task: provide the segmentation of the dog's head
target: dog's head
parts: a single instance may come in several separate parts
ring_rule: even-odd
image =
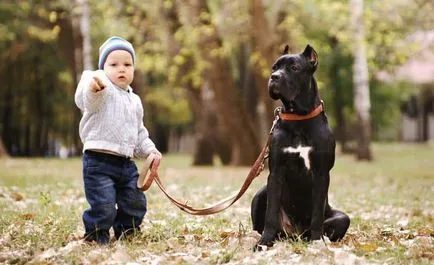
[[[318,65],[318,56],[315,50],[309,45],[307,45],[304,51],[298,54],[288,54],[288,45],[286,45],[283,53],[275,62],[272,67],[272,72],[268,84],[268,88],[270,97],[275,100],[281,99],[284,105],[291,104],[297,101],[311,101],[310,97],[315,96],[313,90],[316,89],[316,83],[313,77],[313,75]]]

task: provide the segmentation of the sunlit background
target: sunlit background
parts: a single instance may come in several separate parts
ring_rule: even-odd
[[[365,0],[362,19],[354,23],[356,1],[336,0],[202,0],[148,0],[98,1],[76,0],[25,1],[19,0],[3,0],[0,4],[0,122],[0,155],[19,156],[75,156],[81,154],[81,142],[78,136],[78,124],[81,114],[74,103],[74,93],[83,69],[94,69],[97,65],[99,45],[110,36],[115,35],[128,39],[135,46],[137,62],[133,89],[141,97],[145,111],[145,124],[158,148],[163,152],[178,152],[192,154],[195,164],[212,164],[216,155],[222,163],[246,165],[253,161],[264,142],[273,118],[273,110],[279,103],[268,98],[267,83],[272,63],[282,52],[284,45],[288,44],[292,53],[301,52],[307,44],[312,45],[319,55],[319,66],[316,75],[329,120],[343,152],[357,151],[360,120],[355,107],[354,64],[357,53],[357,26],[362,26],[362,42],[369,75],[369,107],[370,141],[394,141],[427,142],[434,140],[434,17],[433,2],[420,0]]]

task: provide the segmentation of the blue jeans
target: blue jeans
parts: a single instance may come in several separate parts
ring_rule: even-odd
[[[114,155],[86,150],[83,156],[83,168],[84,186],[86,198],[91,207],[83,212],[83,221],[85,228],[85,240],[90,241],[95,241],[101,244],[108,244],[110,239],[109,231],[112,226],[117,240],[124,234],[130,234],[136,231],[141,231],[139,227],[147,210],[147,202],[144,194],[136,185],[139,174],[136,165],[132,160]]]

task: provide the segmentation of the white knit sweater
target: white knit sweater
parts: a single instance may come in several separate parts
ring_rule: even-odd
[[[143,108],[141,100],[138,95],[134,94],[130,86],[125,90],[113,84],[106,76],[102,70],[95,71],[84,71],[75,94],[75,102],[83,114],[79,127],[79,131],[80,137],[84,145],[83,152],[88,149],[97,150],[104,150],[128,157],[143,158],[147,156],[154,150],[156,150],[155,145],[149,137],[149,134],[143,123]],[[92,92],[89,88],[90,80],[96,75],[106,86],[106,88],[96,93]]]

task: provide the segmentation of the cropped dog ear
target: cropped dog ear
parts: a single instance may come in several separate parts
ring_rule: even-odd
[[[288,54],[289,50],[289,45],[286,45],[282,54],[283,55]]]
[[[314,68],[315,70],[318,64],[318,56],[315,50],[308,44],[302,54],[305,56]]]

